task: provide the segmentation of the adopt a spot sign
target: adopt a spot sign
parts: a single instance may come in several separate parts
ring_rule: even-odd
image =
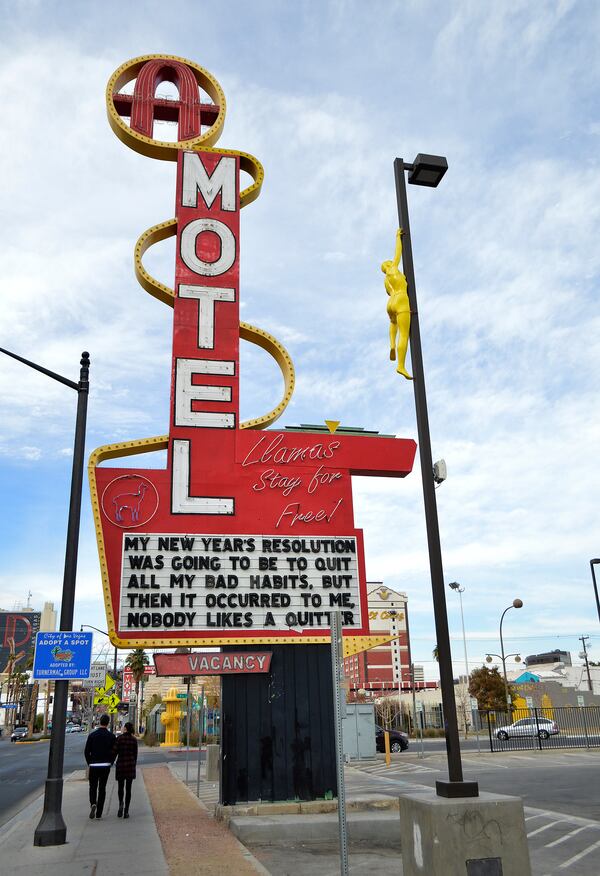
[[[57,632],[37,632],[36,637],[34,661],[32,676],[37,680],[82,680],[89,678],[92,656],[92,645],[93,637],[91,632],[63,631]]]

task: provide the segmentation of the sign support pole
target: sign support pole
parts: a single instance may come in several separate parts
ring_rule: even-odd
[[[190,740],[191,710],[191,677],[187,676],[187,697],[186,701],[187,705],[186,726],[186,764],[185,777],[186,787],[188,782],[189,768]]]
[[[199,737],[198,754],[197,771],[196,794],[199,799],[200,781],[201,757],[203,731],[204,725],[204,684],[201,689],[201,698],[200,707],[198,713],[198,727]]]
[[[79,384],[75,384],[49,372],[45,372],[76,389],[78,393],[67,538],[61,607],[60,630],[66,632],[72,630],[74,609],[84,458],[84,452],[89,386],[89,354],[85,351],[81,356]],[[34,834],[34,846],[60,845],[66,843],[66,826],[62,816],[63,774],[66,717],[69,680],[57,680],[55,684],[53,716],[43,814]]]
[[[340,870],[341,876],[348,876],[348,849],[344,773],[344,761],[342,727],[341,691],[340,682],[342,667],[341,661],[342,647],[342,634],[341,613],[337,611],[331,611],[331,653],[333,692],[335,739],[336,763],[338,794],[338,808],[340,859]]]
[[[61,609],[60,630],[65,632],[72,631],[74,607],[81,504],[89,379],[90,358],[88,351],[81,354],[79,383],[75,382],[1,347],[1,352],[77,391],[78,395],[67,536]],[[66,716],[69,680],[55,681],[53,717],[43,815],[35,831],[34,846],[60,845],[66,843],[66,826],[61,814]]]

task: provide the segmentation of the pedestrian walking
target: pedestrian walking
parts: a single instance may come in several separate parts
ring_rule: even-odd
[[[102,817],[106,793],[106,786],[112,764],[115,758],[114,750],[116,741],[114,734],[108,728],[109,716],[105,714],[100,719],[100,726],[88,736],[84,752],[85,759],[89,768],[89,781],[90,819]]]
[[[116,755],[116,768],[115,777],[118,783],[118,798],[119,802],[118,817],[129,818],[129,810],[131,799],[132,782],[136,777],[136,768],[138,749],[138,744],[134,732],[134,725],[130,722],[125,722],[124,731],[116,740],[114,751]]]

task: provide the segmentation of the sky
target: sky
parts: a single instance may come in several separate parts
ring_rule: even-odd
[[[0,345],[75,380],[82,349],[92,354],[86,454],[106,443],[167,432],[172,327],[164,306],[141,290],[133,275],[132,249],[141,231],[174,215],[175,165],[138,156],[115,138],[105,118],[104,90],[111,73],[128,58],[156,52],[187,57],[211,71],[226,92],[227,116],[219,146],[250,152],[262,162],[266,175],[261,196],[241,217],[241,318],[272,333],[285,344],[295,363],[298,387],[277,427],[329,420],[417,439],[412,386],[397,375],[388,358],[388,316],[380,263],[392,257],[397,221],[392,160],[421,152],[447,156],[449,169],[438,189],[408,188],[433,459],[445,459],[449,476],[436,492],[446,582],[461,582],[470,669],[499,648],[499,616],[518,596],[525,604],[504,619],[505,649],[524,656],[555,648],[571,651],[577,663],[581,635],[590,636],[591,658],[600,660],[600,635],[588,560],[598,555],[600,339],[599,283],[600,173],[599,56],[600,6],[592,0],[515,0],[509,4],[469,0],[276,2],[81,3],[0,0],[1,188]],[[60,606],[76,400],[75,393],[3,356],[0,367],[0,608],[51,601]],[[355,520],[365,533],[367,577],[408,593],[414,663],[436,678],[435,637],[418,455],[414,471],[407,479],[354,478]],[[107,628],[87,483],[84,487],[75,622]],[[277,369],[262,352],[243,349],[240,365],[243,419],[272,408],[282,392]],[[464,671],[459,599],[446,587],[455,674]],[[167,241],[145,257],[151,273],[173,285],[174,249]]]

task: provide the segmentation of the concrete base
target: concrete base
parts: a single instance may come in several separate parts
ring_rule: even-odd
[[[215,744],[208,744],[206,747],[206,781],[211,782],[216,782],[219,780],[220,764],[220,746]]]
[[[481,792],[479,797],[453,799],[437,796],[433,790],[422,793],[401,795],[400,800],[400,827],[404,876],[531,876],[531,870],[521,798]]]

